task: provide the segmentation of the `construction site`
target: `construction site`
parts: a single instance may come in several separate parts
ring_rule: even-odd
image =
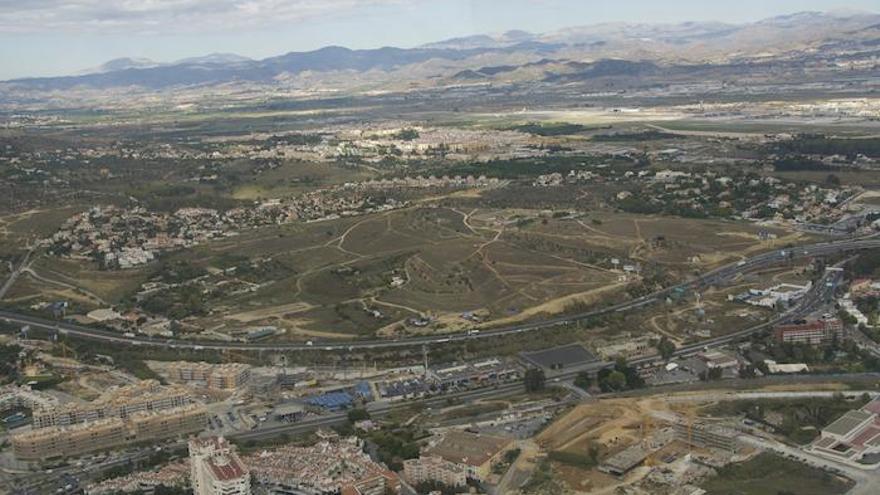
[[[737,393],[693,392],[638,398],[617,398],[589,401],[578,405],[560,417],[532,439],[521,443],[522,454],[506,478],[522,481],[516,486],[506,486],[524,493],[613,493],[687,495],[707,493],[704,489],[705,484],[733,467],[742,466],[748,467],[757,462],[766,462],[765,455],[793,464],[748,438],[761,438],[741,417],[711,417],[706,410],[720,401],[736,400]],[[841,477],[832,477],[833,482],[846,487],[848,482]],[[770,398],[780,392],[766,392]]]

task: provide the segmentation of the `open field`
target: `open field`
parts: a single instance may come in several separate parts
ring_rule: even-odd
[[[91,262],[40,256],[33,265],[30,280],[8,296],[20,300],[77,299],[85,308],[117,304],[129,300],[143,283],[180,264],[214,273],[202,290],[203,313],[190,315],[190,322],[217,330],[273,324],[285,330],[287,338],[302,339],[381,335],[389,336],[457,330],[482,325],[510,324],[601,303],[621,296],[641,279],[620,269],[627,262],[668,280],[680,279],[731,261],[790,242],[806,241],[806,236],[737,222],[640,215],[594,210],[585,215],[559,217],[540,210],[518,209],[488,209],[454,205],[473,201],[469,196],[444,197],[442,206],[430,201],[405,209],[349,218],[260,228],[170,254],[144,268],[122,271],[101,271]],[[248,260],[253,276],[225,275],[221,271]],[[649,324],[676,333],[675,324],[656,319]],[[428,326],[412,326],[407,320],[423,316],[432,320]],[[761,241],[756,234],[763,229],[779,236],[773,241]],[[722,307],[734,325],[742,315]],[[463,313],[478,315],[480,323],[462,318]],[[248,290],[220,289],[235,286]]]
[[[722,468],[717,475],[704,482],[701,486],[709,495],[777,495],[783,493],[789,493],[801,495],[834,495],[846,493],[851,487],[850,483],[832,475],[774,454],[761,454],[746,462],[732,465]]]
[[[264,284],[252,294],[217,300],[213,317],[254,323],[282,323],[292,334],[322,332],[368,335],[374,332],[390,335],[419,331],[452,330],[473,324],[458,317],[463,311],[478,314],[488,323],[508,323],[546,314],[558,313],[575,304],[595,304],[627,287],[607,259],[617,257],[656,264],[677,277],[796,239],[780,230],[777,242],[758,241],[757,227],[729,222],[680,220],[672,218],[643,218],[622,214],[595,214],[602,221],[589,224],[576,220],[546,218],[522,224],[522,218],[538,218],[538,212],[420,207],[357,218],[270,229],[197,248],[197,258],[209,266],[218,256],[243,254],[270,258],[290,268],[289,272]],[[426,314],[436,321],[430,328],[408,328],[403,319]],[[660,236],[666,240],[662,243],[651,242]],[[382,316],[372,316],[367,312],[376,310]]]
[[[15,214],[0,216],[0,256],[21,254],[28,244],[51,235],[67,218],[83,208],[75,207],[61,207],[52,209],[38,210],[31,210]]]

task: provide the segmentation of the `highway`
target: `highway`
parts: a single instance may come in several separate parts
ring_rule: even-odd
[[[826,272],[820,281],[816,283],[808,294],[802,298],[799,304],[789,310],[766,322],[729,334],[695,344],[680,347],[673,354],[677,357],[686,357],[698,353],[706,348],[725,344],[739,340],[771,326],[790,319],[801,317],[815,309],[818,305],[828,301],[832,295],[841,275],[839,271],[830,270]],[[490,397],[496,397],[515,393],[522,390],[523,385],[520,380],[487,388],[470,390],[453,394],[444,394],[413,401],[398,403],[377,402],[369,404],[368,409],[372,416],[382,416],[397,407],[420,403],[428,406],[435,405],[445,405],[447,400],[451,398],[467,401]],[[254,440],[271,437],[284,433],[300,433],[323,427],[328,427],[346,421],[345,413],[336,413],[296,423],[234,434],[228,436],[242,440]],[[564,370],[547,378],[557,381],[572,380],[581,372],[595,373],[602,369],[614,366],[613,362],[598,361],[573,369]],[[632,366],[648,366],[661,364],[665,361],[659,354],[629,361]]]
[[[0,286],[0,300],[2,300],[21,274],[29,265],[29,260],[35,248],[30,248],[25,254],[19,265],[13,268],[10,275],[2,286]]]
[[[694,279],[629,301],[581,313],[561,316],[535,322],[485,330],[394,339],[379,339],[306,343],[250,342],[230,342],[199,340],[157,339],[144,336],[126,336],[116,332],[65,322],[0,310],[0,317],[8,322],[39,328],[78,338],[133,345],[195,350],[209,349],[247,351],[312,350],[329,350],[383,349],[438,344],[460,341],[475,340],[540,330],[608,314],[631,311],[663,300],[677,290],[697,289],[722,283],[740,273],[752,271],[790,260],[809,257],[835,255],[868,249],[880,249],[880,238],[872,237],[832,242],[826,242],[771,251],[709,271]],[[712,339],[705,343],[712,346]]]
[[[842,275],[840,271],[828,270],[795,307],[771,320],[739,331],[695,344],[681,347],[674,352],[674,356],[681,357],[693,355],[707,347],[721,345],[741,339],[787,319],[800,317],[816,309],[817,306],[829,301]],[[393,403],[385,402],[374,402],[367,405],[368,410],[373,417],[381,417],[400,407],[409,407],[416,403],[430,407],[447,405],[450,399],[465,403],[485,398],[495,398],[513,394],[523,390],[521,380],[490,387],[437,395],[414,400]],[[346,412],[337,412],[293,423],[234,433],[226,436],[241,441],[268,439],[284,434],[299,434],[344,423],[347,419]],[[59,477],[64,473],[76,473],[81,471],[73,466],[57,471],[54,475],[36,474],[17,479],[20,484],[18,493],[33,493],[28,490],[37,490],[58,484]],[[564,370],[550,377],[554,382],[571,380],[580,372],[594,373],[615,364],[611,362],[596,361],[574,369]],[[660,355],[654,355],[631,361],[630,365],[643,366],[662,364],[664,360]],[[141,458],[149,454],[149,449],[126,457],[126,461]],[[112,467],[116,463],[107,465]]]

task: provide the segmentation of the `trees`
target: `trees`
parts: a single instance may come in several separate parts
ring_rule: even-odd
[[[544,389],[546,384],[546,378],[543,370],[539,368],[529,368],[525,374],[524,379],[526,391],[531,393],[540,391]]]
[[[370,416],[367,410],[362,408],[355,408],[348,411],[347,418],[349,422],[353,423],[364,420],[370,419]]]
[[[586,391],[589,389],[592,383],[592,379],[588,373],[584,371],[578,373],[574,380],[574,385]]]
[[[639,388],[644,386],[644,380],[639,376],[638,371],[634,368],[629,366],[625,358],[619,357],[616,361],[613,369],[604,369],[599,372],[597,378],[597,382],[600,389],[604,392],[611,392]]]
[[[602,387],[603,391],[621,391],[625,389],[627,385],[626,376],[621,371],[614,370],[609,373],[605,378],[603,382],[605,386]]]
[[[708,370],[700,374],[700,378],[704,381],[715,381],[720,380],[723,376],[723,370],[720,368],[709,368]]]
[[[658,351],[663,359],[668,361],[673,355],[676,349],[675,344],[669,340],[667,336],[663,336],[657,345]]]
[[[826,178],[825,182],[830,185],[836,187],[841,185],[841,180],[837,175],[833,174],[829,174]]]

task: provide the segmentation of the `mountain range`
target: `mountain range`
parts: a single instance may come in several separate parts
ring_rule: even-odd
[[[852,58],[876,57],[880,52],[880,15],[860,12],[802,12],[744,24],[731,24],[716,22],[688,22],[676,24],[642,24],[610,23],[566,28],[554,32],[537,34],[519,30],[449,39],[412,48],[387,47],[356,50],[334,46],[306,52],[291,52],[278,56],[257,60],[233,54],[213,54],[164,64],[141,58],[125,58],[112,60],[95,69],[71,76],[16,79],[0,83],[0,90],[56,91],[77,88],[107,88],[136,86],[149,90],[161,90],[174,87],[244,83],[269,84],[319,84],[325,80],[355,84],[386,80],[404,81],[429,80],[449,83],[481,80],[502,81],[530,79],[557,80],[573,77],[600,77],[606,75],[641,75],[655,73],[665,67],[747,63],[830,54]]]

